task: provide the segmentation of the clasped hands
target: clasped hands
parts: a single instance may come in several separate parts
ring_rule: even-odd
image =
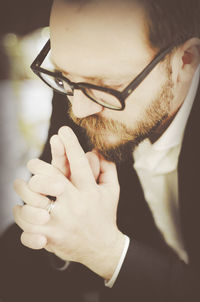
[[[28,162],[28,168],[33,175],[28,182],[21,180],[16,180],[14,184],[15,191],[25,203],[25,205],[17,205],[14,209],[14,214],[15,220],[18,225],[23,231],[21,238],[21,242],[26,246],[33,249],[40,249],[44,248],[64,260],[79,262],[86,266],[104,279],[109,280],[112,276],[120,258],[124,245],[125,236],[119,230],[116,223],[116,215],[119,197],[119,186],[115,164],[107,161],[96,152],[89,152],[85,154],[72,130],[66,126],[59,129],[58,135],[54,135],[51,139],[52,165],[38,159],[34,159]],[[49,201],[48,196],[56,196],[55,206],[52,212],[48,213],[47,208]]]

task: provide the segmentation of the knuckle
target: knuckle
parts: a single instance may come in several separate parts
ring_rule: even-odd
[[[39,207],[40,208],[44,209],[48,206],[49,202],[49,198],[48,198],[44,196],[40,196],[42,197],[38,198],[35,204],[35,206]]]
[[[31,207],[28,205],[24,205],[21,210],[21,218],[26,221],[29,222],[31,215]]]
[[[43,225],[41,224],[45,224],[50,220],[50,216],[49,213],[45,210],[41,209],[41,211],[40,209],[37,215],[36,214],[37,223]]]
[[[27,168],[30,170],[34,169],[36,165],[37,166],[39,161],[36,157],[35,159],[32,159],[27,162]]]
[[[53,191],[55,195],[60,195],[64,193],[65,189],[65,185],[62,179],[59,179],[59,182],[56,178],[52,185],[52,191]]]
[[[35,175],[31,177],[28,183],[28,185],[29,189],[34,190],[32,191],[36,190],[37,187],[38,177],[39,176]]]
[[[55,246],[61,246],[63,244],[64,240],[64,235],[62,231],[58,230],[57,230],[53,232],[49,235],[49,240],[52,245]]]
[[[48,212],[43,209],[35,208],[31,206],[27,205],[24,205],[22,209],[22,218],[26,221],[30,223],[39,224],[44,224],[48,222],[50,217]]]
[[[40,249],[45,247],[46,243],[46,239],[45,237],[41,235],[37,235],[36,233],[36,235],[28,233],[23,232],[21,236],[21,240],[22,244],[30,248],[35,249]]]

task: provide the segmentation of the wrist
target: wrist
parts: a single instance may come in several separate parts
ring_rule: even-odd
[[[118,237],[115,245],[113,245],[113,247],[111,251],[108,256],[107,261],[107,270],[105,266],[105,271],[103,275],[102,276],[105,280],[106,282],[111,279],[117,267],[119,262],[124,248],[126,237],[123,233],[119,232],[117,237]]]
[[[124,248],[126,237],[123,233],[118,230],[117,231],[114,236],[111,237],[109,243],[104,245],[102,249],[98,251],[98,255],[94,262],[92,261],[88,267],[97,274],[107,281],[111,279],[113,275],[121,257]]]

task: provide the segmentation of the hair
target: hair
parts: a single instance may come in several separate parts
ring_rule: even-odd
[[[161,50],[173,44],[178,47],[184,42],[192,37],[196,37],[200,38],[200,0],[120,0],[123,1],[136,2],[140,5],[142,5],[146,13],[147,19],[146,21],[147,25],[147,29],[150,45],[151,47],[156,49]],[[81,9],[90,2],[97,2],[103,0],[60,0],[67,2],[75,3],[79,4]]]
[[[200,0],[139,0],[139,3],[141,3],[145,9],[147,16],[148,31],[149,41],[152,47],[162,49],[169,45],[174,43],[176,46],[180,46],[184,42],[191,38],[196,37],[200,38]]]

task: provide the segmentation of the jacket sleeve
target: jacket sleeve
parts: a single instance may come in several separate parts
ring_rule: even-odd
[[[187,265],[177,257],[170,254],[165,254],[142,244],[134,240],[131,240],[128,252],[117,280],[113,287],[113,294],[117,297],[117,301],[139,301],[152,301],[156,302],[167,301],[173,302],[184,301],[200,301],[200,279],[191,268],[189,265]]]

